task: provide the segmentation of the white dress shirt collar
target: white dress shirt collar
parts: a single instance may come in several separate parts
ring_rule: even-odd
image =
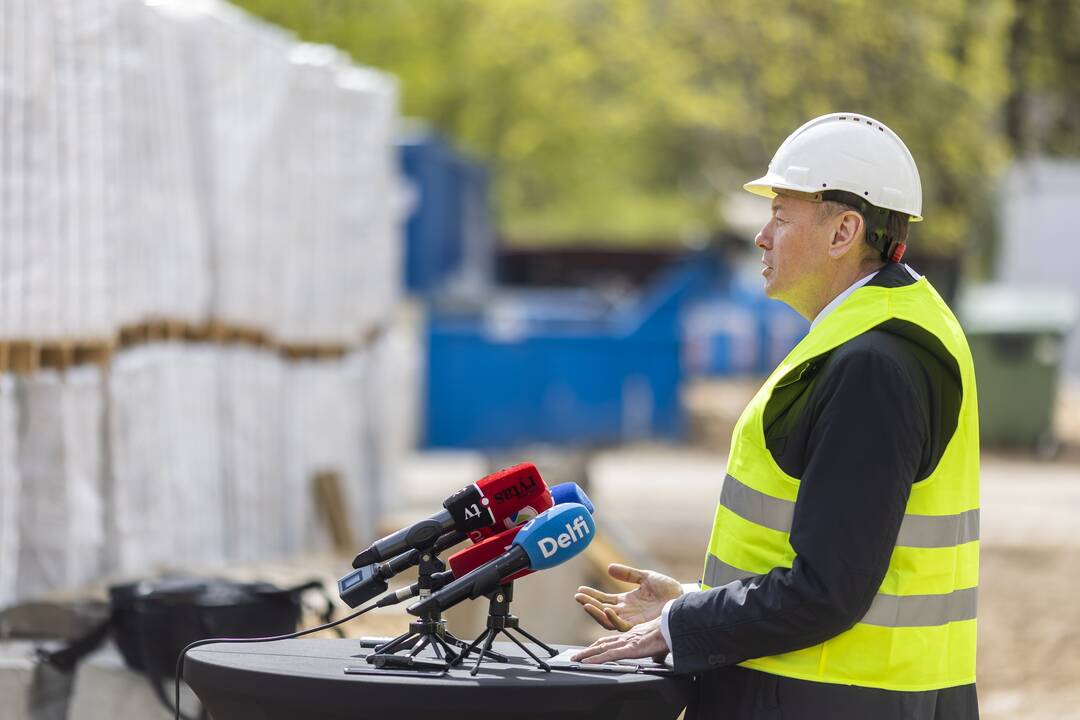
[[[834,310],[849,296],[857,289],[865,285],[879,273],[880,269],[858,280],[828,303],[818,314],[811,323],[810,330],[812,330],[830,313]],[[917,281],[921,276],[904,263],[903,268]]]

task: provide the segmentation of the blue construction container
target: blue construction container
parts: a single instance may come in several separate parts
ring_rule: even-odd
[[[683,325],[687,372],[693,376],[765,375],[771,372],[807,333],[810,324],[790,307],[765,295],[760,277],[755,274],[737,275],[728,284],[709,293],[693,303],[687,310]]]
[[[427,408],[425,438],[427,446],[494,449],[539,443],[579,446],[620,442],[647,437],[674,439],[684,436],[684,420],[679,397],[683,378],[680,318],[686,304],[717,282],[723,266],[715,256],[697,255],[676,264],[639,296],[613,305],[588,290],[556,290],[507,293],[476,313],[453,313],[433,308],[429,315]]]
[[[488,171],[484,166],[463,156],[437,135],[429,132],[414,131],[398,144],[403,172],[416,194],[416,204],[405,225],[405,286],[414,294],[428,295],[438,292],[448,281],[464,272],[479,273],[490,279],[493,275],[494,242],[488,205]]]

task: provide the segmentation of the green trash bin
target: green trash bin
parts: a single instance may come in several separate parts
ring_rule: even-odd
[[[1053,426],[1065,339],[1077,321],[1077,304],[1073,292],[1065,290],[1016,288],[997,285],[983,285],[966,290],[958,304],[958,315],[965,330],[974,361],[978,391],[980,434],[984,445],[1029,448],[1044,456],[1055,455],[1059,447]]]

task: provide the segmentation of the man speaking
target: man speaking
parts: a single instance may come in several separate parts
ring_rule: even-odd
[[[901,139],[878,120],[852,113],[834,113],[811,120],[790,135],[775,153],[766,175],[745,185],[747,191],[772,198],[772,216],[757,235],[766,295],[785,302],[813,323],[808,333],[765,382],[737,422],[699,587],[687,588],[659,573],[612,565],[610,575],[639,587],[618,595],[581,587],[575,599],[605,628],[624,632],[598,641],[577,656],[588,663],[671,654],[677,671],[699,675],[688,717],[813,719],[842,718],[967,720],[978,716],[975,670],[979,529],[979,443],[974,370],[966,340],[953,314],[927,280],[902,263],[909,222],[921,220],[921,183],[915,162]]]

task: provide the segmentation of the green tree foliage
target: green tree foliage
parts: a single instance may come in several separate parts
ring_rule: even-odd
[[[1072,0],[1016,0],[1017,9],[1010,31],[1009,66],[1013,81],[1012,93],[1006,107],[1007,131],[1012,145],[1022,154],[1044,154],[1080,157],[1080,4]]]
[[[976,215],[1010,151],[1006,109],[1018,67],[1033,88],[1052,88],[1069,79],[1054,63],[1056,47],[1071,51],[1076,71],[1076,9],[1070,0],[907,0],[895,4],[862,0],[600,0],[239,0],[238,4],[313,41],[338,45],[360,62],[388,70],[401,78],[405,112],[427,120],[494,166],[500,224],[510,237],[533,239],[589,237],[641,242],[676,237],[688,227],[722,227],[715,200],[763,171],[774,149],[790,131],[814,115],[837,110],[864,112],[885,121],[905,139],[919,163],[924,183],[926,224],[918,240],[946,252],[968,243]],[[1023,25],[1035,49],[1016,59],[1017,13],[1026,9],[1038,17]],[[1054,147],[1076,147],[1077,127],[1060,125]],[[1074,28],[1056,27],[1050,5],[1062,5]],[[1052,34],[1058,44],[1043,49],[1036,37]]]

